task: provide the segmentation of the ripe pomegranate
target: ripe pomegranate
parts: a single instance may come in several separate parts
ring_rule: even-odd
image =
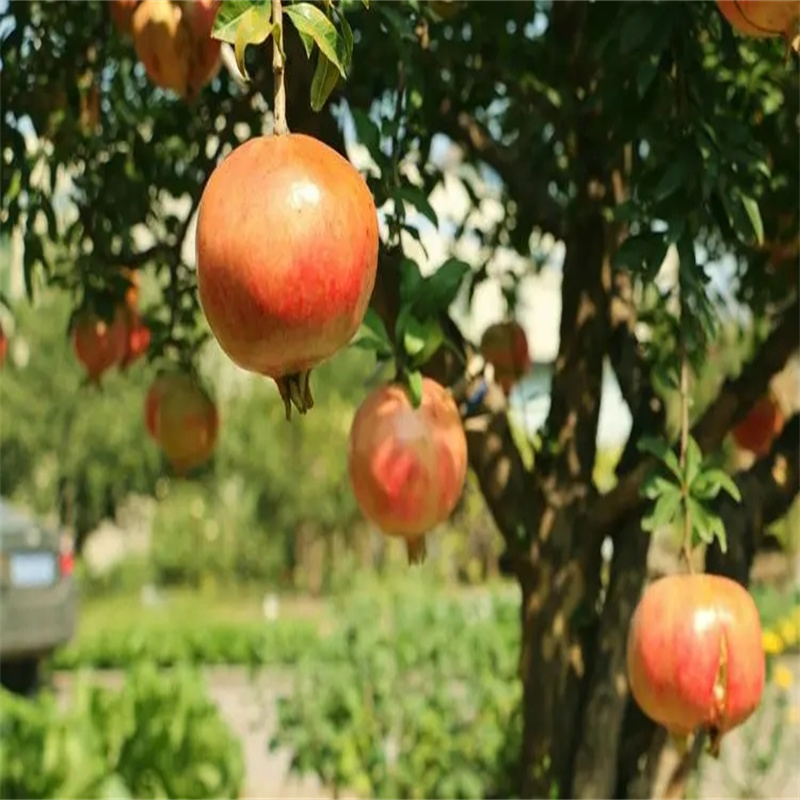
[[[678,574],[658,579],[646,589],[632,618],[627,641],[627,667],[632,695],[639,706],[649,717],[676,735],[684,737],[701,727],[709,731],[713,751],[717,752],[723,735],[744,722],[758,707],[765,683],[765,663],[759,614],[753,599],[744,587],[729,578],[706,574]]]
[[[210,37],[220,0],[194,0],[182,4],[183,24],[188,25],[192,40],[187,87],[187,94],[193,96],[215,76],[221,64],[221,42]]]
[[[157,440],[157,431],[156,427],[158,408],[161,398],[164,394],[170,392],[174,386],[179,386],[182,382],[182,374],[173,372],[161,372],[157,376],[149,388],[145,398],[144,407],[144,419],[147,432],[152,439]]]
[[[151,336],[150,330],[137,311],[129,306],[125,306],[123,311],[126,322],[126,348],[119,363],[120,369],[124,370],[132,363],[145,355],[149,347]]]
[[[119,32],[124,35],[131,32],[132,18],[133,13],[139,0],[112,0],[109,4],[109,10],[111,15],[112,21]]]
[[[467,472],[467,442],[457,407],[449,391],[431,379],[423,378],[422,404],[415,410],[405,388],[398,384],[387,384],[373,390],[357,410],[349,433],[348,452],[348,470],[355,497],[364,515],[387,535],[406,539],[410,560],[416,560],[424,555],[424,534],[450,517],[462,492]]]
[[[168,0],[141,0],[133,13],[131,24],[135,50],[150,80],[157,86],[164,89],[170,89],[182,96],[185,94],[188,80],[191,42],[188,26],[181,25],[182,12],[179,5]]]
[[[72,330],[72,344],[76,357],[83,366],[91,383],[98,384],[103,373],[120,362],[127,348],[127,328],[122,310],[118,308],[114,318],[110,323],[88,310],[81,312],[75,319]]]
[[[758,38],[783,36],[796,52],[800,47],[800,37],[798,37],[798,24],[800,20],[800,3],[795,0],[737,0],[717,0],[717,4],[721,12],[732,26],[743,35]]]
[[[204,189],[199,208],[196,233],[197,277],[200,303],[210,327],[222,350],[241,368],[275,379],[290,419],[292,403],[302,415],[314,405],[309,385],[310,370],[348,344],[363,319],[375,282],[379,243],[376,207],[365,182],[350,162],[321,141],[301,133],[253,138],[237,148],[216,167]]]
[[[175,374],[169,382],[163,385],[156,404],[155,425],[155,438],[177,474],[182,475],[207,461],[214,449],[218,431],[218,417],[216,405],[196,377],[188,374]]]
[[[775,400],[767,393],[758,400],[750,410],[746,417],[735,426],[732,433],[738,447],[751,452],[758,457],[766,455],[769,451],[775,438],[783,428],[784,418],[780,408]]]
[[[530,356],[527,338],[524,330],[518,322],[512,320],[492,324],[484,332],[481,342],[480,350],[485,360],[493,366],[495,379],[508,397],[513,387],[526,372],[530,365]]]

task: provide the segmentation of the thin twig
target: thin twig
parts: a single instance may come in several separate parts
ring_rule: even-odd
[[[684,321],[682,318],[681,331],[680,358],[680,414],[681,418],[680,447],[680,467],[685,476],[686,456],[688,447],[689,433],[689,369],[686,348],[685,334],[683,326]],[[688,500],[689,489],[684,479],[682,489],[684,511],[682,551],[689,573],[693,573],[692,556],[692,520]]]
[[[272,5],[273,35],[273,63],[274,85],[273,130],[274,135],[285,135],[289,133],[286,114],[285,63],[283,48],[283,31],[282,0],[273,0]]]

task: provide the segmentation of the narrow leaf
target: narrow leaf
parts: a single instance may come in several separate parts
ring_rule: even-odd
[[[419,371],[415,370],[406,373],[406,379],[412,404],[414,408],[419,408],[422,402],[423,386],[423,379],[422,375]]]
[[[284,12],[291,20],[298,31],[311,37],[319,48],[338,70],[343,78],[347,79],[347,72],[343,63],[345,48],[344,42],[333,24],[319,8],[308,3],[300,3],[285,7]]]
[[[235,45],[237,31],[242,17],[246,15],[251,9],[263,10],[267,18],[271,20],[271,0],[263,2],[254,0],[223,0],[217,10],[211,35],[215,39]]]
[[[329,97],[339,81],[340,75],[337,69],[325,55],[321,50],[318,55],[318,58],[310,89],[310,102],[312,110],[316,112],[321,111]]]
[[[244,78],[250,80],[245,63],[245,53],[247,46],[253,44],[258,45],[266,41],[273,32],[273,25],[270,12],[272,3],[261,6],[254,6],[249,9],[239,18],[235,33],[234,50],[237,67]]]
[[[741,196],[741,202],[749,219],[758,245],[763,245],[764,241],[764,231],[762,218],[760,212],[759,206],[756,200],[747,196]]]

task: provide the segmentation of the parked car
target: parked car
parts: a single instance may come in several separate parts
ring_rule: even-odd
[[[54,650],[71,639],[75,632],[77,611],[77,589],[73,575],[74,555],[71,536],[46,527],[0,497],[0,683],[8,689],[23,694],[31,694],[37,688],[40,662]]]

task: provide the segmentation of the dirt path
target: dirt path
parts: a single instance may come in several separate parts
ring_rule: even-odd
[[[698,800],[732,800],[739,797],[766,797],[790,800],[800,799],[800,760],[796,757],[800,751],[800,656],[785,656],[781,663],[792,673],[793,681],[788,704],[779,709],[768,692],[758,715],[744,727],[730,734],[724,741],[722,758],[718,763],[705,758],[699,782],[693,793]],[[286,751],[270,752],[267,746],[276,726],[276,700],[291,688],[291,675],[285,671],[264,671],[253,683],[244,669],[214,668],[206,672],[209,690],[228,723],[243,742],[247,774],[243,798],[265,800],[269,798],[320,800],[331,797],[313,776],[299,779],[289,774],[290,753]],[[68,672],[55,675],[56,691],[65,699],[70,695],[73,678]],[[784,736],[776,753],[771,731],[778,714],[785,716]],[[774,755],[773,768],[759,777],[756,762],[760,756]],[[113,685],[120,683],[121,674],[110,672],[96,675],[101,683]],[[738,778],[738,786],[731,783],[731,777]]]

